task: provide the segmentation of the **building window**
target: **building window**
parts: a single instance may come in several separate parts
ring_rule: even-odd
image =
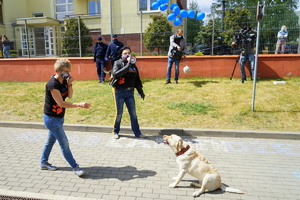
[[[55,3],[56,9],[56,19],[60,20],[64,20],[62,19],[67,15],[73,15],[73,0],[56,0],[56,5]]]
[[[34,12],[32,13],[33,17],[43,17],[43,12]]]
[[[88,11],[89,15],[92,15],[101,14],[101,8],[100,1],[93,0],[89,0],[88,5]]]
[[[151,7],[152,4],[158,0],[139,0],[139,11],[157,11]]]

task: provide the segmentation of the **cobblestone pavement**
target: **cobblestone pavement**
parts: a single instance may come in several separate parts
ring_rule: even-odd
[[[43,145],[47,135],[47,129],[32,129],[0,127],[1,138],[0,145],[0,195],[10,195],[44,199],[53,199],[58,200],[69,199],[140,200],[185,200],[194,199],[192,195],[194,191],[199,189],[188,186],[190,181],[197,181],[187,174],[175,189],[167,187],[172,181],[172,177],[177,175],[178,167],[175,161],[176,157],[169,147],[163,144],[161,135],[152,135],[145,139],[134,138],[132,134],[121,135],[119,140],[113,139],[111,133],[99,132],[66,131],[69,139],[70,147],[75,158],[82,168],[86,169],[88,173],[81,178],[75,175],[62,155],[58,144],[56,143],[52,151],[49,162],[60,168],[56,171],[40,170],[39,161]],[[293,200],[300,199],[300,140],[261,139],[253,138],[210,137],[192,136],[182,136],[182,138],[199,151],[217,168],[222,177],[222,182],[228,186],[242,190],[246,194],[239,194],[225,193],[220,190],[204,194],[195,199],[215,200],[219,199],[280,200]]]

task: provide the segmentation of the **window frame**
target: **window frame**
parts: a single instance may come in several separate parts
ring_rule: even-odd
[[[147,13],[160,12],[160,10],[158,9],[152,9],[151,4],[152,6],[151,0],[139,0],[138,3],[138,12]],[[140,7],[140,1],[147,1],[147,10],[141,10]]]
[[[63,14],[64,16],[69,15],[73,15],[74,11],[73,4],[73,0],[65,0],[65,3],[57,3],[57,1],[55,1],[55,9],[56,19],[59,20],[63,20],[64,17],[60,18],[61,17],[57,17]],[[59,6],[64,6],[65,10],[66,11],[57,12],[57,7]],[[72,9],[69,8],[71,7]]]
[[[88,15],[101,15],[101,1],[99,0],[88,0]],[[90,12],[90,2],[95,2],[95,11],[97,12],[94,13]]]

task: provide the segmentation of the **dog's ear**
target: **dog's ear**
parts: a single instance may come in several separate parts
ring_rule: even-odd
[[[180,152],[183,148],[183,141],[184,140],[180,139],[177,141],[177,145],[176,148],[177,152]]]

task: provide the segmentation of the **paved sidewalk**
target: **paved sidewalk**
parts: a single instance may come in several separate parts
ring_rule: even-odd
[[[70,130],[66,131],[69,139],[70,147],[75,158],[82,168],[89,172],[81,178],[75,175],[62,155],[58,144],[54,145],[49,162],[60,168],[56,171],[47,171],[39,169],[39,161],[43,145],[47,135],[47,129],[23,127],[16,128],[0,126],[1,139],[0,144],[0,195],[17,196],[32,198],[61,200],[65,199],[84,200],[98,199],[111,200],[183,200],[194,199],[192,195],[194,191],[199,189],[188,186],[190,181],[197,181],[187,174],[175,189],[167,187],[172,181],[172,177],[177,175],[178,167],[175,161],[176,157],[169,147],[164,145],[161,134],[171,134],[173,129],[167,129],[158,133],[143,131],[144,134],[151,133],[147,139],[134,138],[129,131],[118,140],[113,139],[111,133],[104,128],[97,132],[95,127],[89,127],[89,131],[83,130],[80,126],[76,129]],[[208,132],[204,135],[188,134],[183,130],[182,138],[199,151],[217,168],[221,175],[223,183],[237,189],[243,190],[246,194],[238,194],[224,193],[220,190],[202,195],[196,199],[212,200],[223,199],[280,200],[284,199],[291,200],[300,199],[300,144],[297,133],[274,133],[275,139],[263,139],[256,134],[259,138],[250,138],[236,137],[241,133],[235,133],[235,136],[211,134],[215,137],[210,137]],[[265,133],[266,138],[271,138],[271,133]],[[286,136],[284,140],[279,137]]]
[[[235,130],[213,129],[184,129],[162,128],[155,128],[141,127],[142,133],[146,135],[163,135],[174,134],[182,136],[196,136],[217,137],[221,137],[244,138],[255,138],[276,139],[283,139],[300,140],[300,132],[293,132],[271,131],[248,131]],[[111,126],[83,125],[64,124],[64,129],[67,131],[97,132],[96,133],[102,132],[109,133],[113,130]],[[45,128],[43,123],[32,123],[20,122],[0,121],[0,127],[24,128],[35,129],[45,129]],[[126,126],[122,126],[122,133],[127,134],[132,134],[131,127]]]

